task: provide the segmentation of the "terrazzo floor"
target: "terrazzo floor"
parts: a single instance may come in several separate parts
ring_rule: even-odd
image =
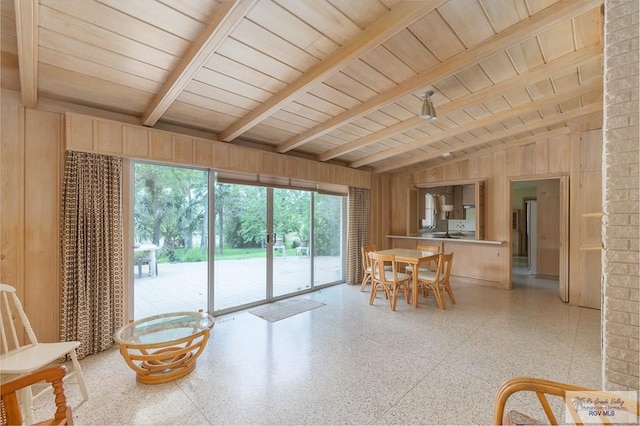
[[[506,378],[527,375],[596,388],[600,388],[600,311],[569,306],[558,299],[557,281],[536,280],[521,272],[514,274],[514,289],[510,291],[480,286],[454,277],[452,284],[457,303],[441,311],[432,299],[421,299],[418,310],[400,300],[396,312],[391,312],[387,301],[380,297],[370,307],[368,291],[361,293],[358,286],[341,284],[302,296],[324,303],[322,307],[272,323],[244,311],[218,318],[207,346],[192,374],[173,382],[159,385],[140,385],[115,348],[80,360],[91,399],[82,404],[78,386],[68,385],[67,392],[76,425],[148,424],[158,425],[255,424],[491,424],[496,390]],[[46,398],[36,400],[36,419],[40,418]],[[528,408],[532,401],[517,397],[514,401],[519,408]]]

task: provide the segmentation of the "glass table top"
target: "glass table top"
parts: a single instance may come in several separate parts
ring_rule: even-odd
[[[148,345],[166,343],[170,343],[177,340],[194,335],[213,326],[214,320],[212,316],[204,312],[177,312],[152,316],[135,321],[124,326],[115,333],[114,339],[118,344],[137,345]]]

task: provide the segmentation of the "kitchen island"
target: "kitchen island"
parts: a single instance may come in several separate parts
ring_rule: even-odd
[[[469,237],[449,238],[412,235],[407,236],[397,235],[387,235],[391,242],[391,247],[415,249],[417,245],[438,245],[444,253],[453,252],[454,256],[451,275],[467,278],[479,284],[508,289],[512,288],[509,271],[510,263],[508,258],[509,254],[509,248],[507,243],[503,241],[477,240]]]

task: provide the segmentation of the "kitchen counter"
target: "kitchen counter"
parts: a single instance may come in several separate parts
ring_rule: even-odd
[[[398,239],[405,239],[438,242],[436,243],[450,242],[454,242],[471,243],[480,244],[501,245],[505,243],[504,241],[482,240],[477,240],[472,237],[468,237],[464,236],[458,237],[454,235],[453,238],[437,237],[430,237],[418,235],[410,235],[406,236],[398,235],[387,235],[387,238]]]
[[[458,238],[428,237],[417,235],[387,235],[391,242],[391,247],[400,248],[415,249],[417,245],[439,245],[442,251],[448,253],[453,251],[454,255],[451,274],[458,277],[462,277],[475,284],[484,285],[508,289],[511,288],[509,270],[510,264],[509,260],[510,248],[505,241],[479,240],[469,238]]]

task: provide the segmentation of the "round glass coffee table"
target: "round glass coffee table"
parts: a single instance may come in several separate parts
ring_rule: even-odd
[[[136,381],[147,384],[155,384],[166,383],[189,374],[195,368],[196,360],[205,348],[214,321],[213,317],[203,312],[178,312],[148,317],[129,323],[118,330],[114,336],[114,341],[120,345],[120,352],[126,362],[136,373]]]

